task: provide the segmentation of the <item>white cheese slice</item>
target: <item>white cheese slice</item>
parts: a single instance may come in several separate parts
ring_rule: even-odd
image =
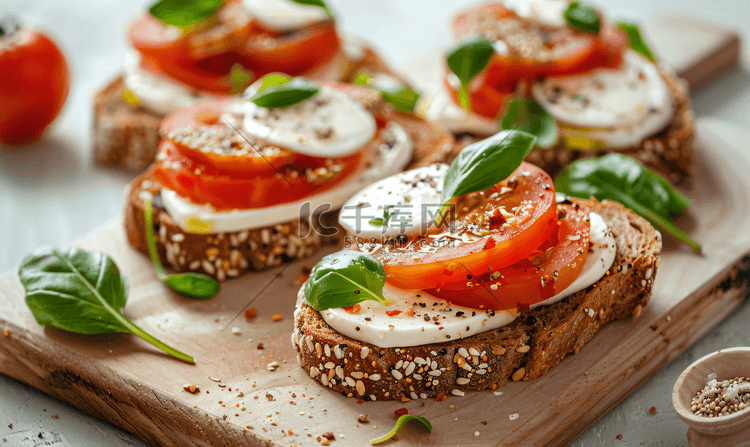
[[[392,133],[395,143],[392,148],[382,147],[371,164],[359,173],[332,189],[294,202],[262,208],[218,211],[208,204],[196,204],[168,189],[162,189],[162,201],[167,211],[176,224],[188,233],[196,227],[210,233],[231,232],[264,227],[305,217],[300,215],[306,202],[310,204],[308,209],[313,213],[317,209],[321,212],[340,208],[351,195],[373,182],[401,171],[410,162],[413,151],[413,142],[407,132],[398,124],[390,122],[385,131]]]
[[[372,114],[350,96],[330,86],[324,85],[316,95],[309,99],[287,108],[268,109],[257,105],[251,101],[244,101],[233,106],[231,112],[244,114],[243,129],[246,135],[255,137],[305,155],[328,158],[341,157],[355,153],[374,137],[377,129],[376,121]],[[245,93],[246,97],[251,96],[258,88],[257,83],[249,87]]]
[[[289,0],[242,0],[243,6],[253,17],[269,28],[281,32],[286,32],[296,30],[328,19],[325,9],[315,6],[305,5]]]
[[[561,125],[561,132],[565,135],[568,125],[580,128],[572,130],[570,136],[596,139],[613,148],[638,144],[647,137],[661,130],[671,121],[673,113],[672,96],[664,80],[653,63],[642,56],[628,50],[625,54],[623,65],[620,69],[602,68],[574,75],[546,78],[532,86],[532,95]]]
[[[520,17],[547,27],[554,28],[560,28],[568,26],[567,22],[564,17],[564,13],[570,4],[570,0],[503,0],[503,5]]]
[[[384,348],[414,346],[452,341],[499,328],[512,322],[516,316],[515,310],[505,311],[484,311],[451,304],[448,311],[446,301],[427,294],[423,291],[411,291],[396,288],[386,284],[382,294],[393,303],[387,307],[375,301],[366,301],[360,304],[361,310],[355,314],[349,313],[340,307],[319,312],[324,320],[336,331],[348,337]],[[598,281],[612,265],[616,252],[616,242],[603,219],[595,213],[590,213],[591,227],[589,240],[592,246],[580,275],[570,286],[553,297],[530,307],[549,305],[588,287]],[[301,288],[298,295],[298,307],[304,298]],[[413,316],[406,315],[410,308],[414,310]],[[386,312],[401,312],[390,317]]]

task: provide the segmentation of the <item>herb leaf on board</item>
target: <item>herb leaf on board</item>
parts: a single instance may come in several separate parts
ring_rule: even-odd
[[[481,36],[477,36],[461,43],[448,52],[446,58],[447,64],[452,73],[456,75],[462,85],[459,94],[460,104],[465,110],[470,110],[470,103],[468,93],[468,83],[486,67],[495,51],[491,42],[487,39]]]
[[[153,211],[151,201],[144,201],[144,207],[145,221],[148,245],[151,259],[160,280],[166,284],[169,288],[181,294],[198,299],[207,299],[216,295],[220,291],[220,286],[218,282],[212,278],[203,274],[191,272],[174,274],[170,275],[166,274],[159,258],[153,232]]]
[[[127,298],[127,284],[113,260],[101,252],[89,252],[74,248],[43,247],[26,257],[19,268],[18,274],[26,292],[25,301],[38,323],[45,327],[50,326],[81,334],[100,334],[116,332],[129,333],[137,336],[178,359],[193,363],[193,358],[163,343],[141,329],[124,316],[124,308]]]
[[[423,417],[409,414],[406,414],[399,417],[394,428],[386,434],[378,438],[374,439],[369,442],[372,444],[376,444],[381,443],[393,437],[403,425],[413,420],[421,422],[429,433],[433,430],[430,422]]]
[[[598,158],[579,160],[566,167],[555,180],[555,190],[574,197],[585,198],[594,197],[598,200],[609,199],[620,203],[648,220],[657,230],[673,235],[691,247],[698,254],[702,248],[672,222],[672,217],[684,211],[690,205],[690,199],[678,192],[662,177],[644,167],[637,160],[624,155],[613,153]]]
[[[515,129],[526,132],[537,137],[536,146],[543,148],[548,148],[554,145],[557,141],[558,135],[557,128],[557,124],[553,116],[548,112],[535,100],[520,98],[510,102],[507,111],[501,120],[500,124],[501,130],[508,130]]]
[[[349,250],[343,250],[326,256],[313,267],[309,277],[303,285],[306,302],[314,309],[318,311],[333,308],[349,307],[364,301],[371,300],[377,301],[385,305],[391,304],[385,298],[382,293],[385,282],[385,272],[382,264],[373,258],[361,252]]]

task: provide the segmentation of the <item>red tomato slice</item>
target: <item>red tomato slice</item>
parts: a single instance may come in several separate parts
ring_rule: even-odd
[[[315,194],[331,189],[348,178],[358,170],[362,156],[361,152],[342,159],[331,159],[333,163],[341,164],[342,169],[331,176],[311,182],[297,171],[290,169],[280,169],[281,174],[242,176],[227,173],[192,160],[179,152],[169,140],[162,140],[159,151],[166,154],[166,158],[160,162],[154,174],[155,178],[166,187],[173,190],[181,196],[189,198],[193,203],[210,203],[215,209],[245,209],[262,208],[296,201]],[[318,159],[318,168],[326,165],[326,159]]]
[[[383,264],[388,282],[394,286],[406,289],[431,289],[457,282],[457,278],[482,272],[488,267],[496,269],[518,262],[546,240],[554,228],[556,222],[554,185],[549,175],[536,166],[524,162],[510,177],[489,190],[482,193],[479,203],[467,212],[465,208],[470,195],[457,199],[457,220],[458,225],[475,224],[490,233],[473,242],[454,244],[436,244],[436,248],[426,253],[419,250],[434,240],[428,236],[413,241],[405,248],[396,248],[374,254]],[[505,219],[500,216],[499,207],[509,210],[517,209],[513,224],[503,225]],[[503,188],[511,187],[512,191],[503,193]],[[489,199],[496,191],[499,196]]]
[[[230,156],[197,150],[175,141],[171,141],[174,147],[186,157],[198,163],[210,166],[228,174],[249,175],[263,175],[272,176],[277,170],[281,170],[288,166],[292,166],[303,169],[307,167],[319,167],[321,159],[296,153],[283,148],[278,148],[272,155],[266,153],[262,158],[254,151],[246,156]],[[173,112],[162,121],[160,131],[165,136],[171,132],[183,129],[196,129],[205,125],[224,124],[219,122],[220,117],[226,107],[233,102],[234,98],[220,98],[201,103]],[[264,147],[258,142],[255,147],[260,150]]]
[[[321,25],[317,25],[289,34],[278,36],[266,33],[253,36],[249,39],[242,52],[243,58],[255,72],[257,76],[273,72],[281,72],[293,75],[301,75],[308,71],[325,64],[341,51],[341,44],[334,22],[328,22]]]
[[[480,278],[467,278],[461,282],[426,291],[454,304],[479,309],[508,310],[515,308],[523,308],[543,301],[561,292],[573,283],[580,274],[588,255],[590,226],[588,215],[590,210],[577,208],[572,205],[557,205],[557,211],[559,216],[558,227],[542,245],[515,264],[489,272],[485,269]]]

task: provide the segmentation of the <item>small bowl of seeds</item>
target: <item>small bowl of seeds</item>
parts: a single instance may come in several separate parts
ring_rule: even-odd
[[[690,426],[687,434],[690,447],[717,446],[750,446],[750,377],[750,348],[741,347],[719,350],[698,360],[685,369],[676,381],[672,395],[673,404],[680,418]]]

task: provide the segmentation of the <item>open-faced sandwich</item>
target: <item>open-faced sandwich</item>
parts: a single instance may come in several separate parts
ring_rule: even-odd
[[[249,87],[244,96],[209,100],[174,112],[161,123],[162,138],[156,162],[132,183],[127,197],[125,226],[130,243],[145,254],[149,252],[145,202],[153,203],[153,229],[158,253],[174,270],[205,273],[221,280],[239,275],[243,270],[259,270],[311,254],[322,241],[318,229],[310,227],[322,212],[339,209],[351,195],[373,182],[401,171],[415,156],[454,142],[451,134],[427,122],[396,112],[376,90],[351,84],[333,83],[316,84],[302,77],[292,78],[276,73],[265,76]]]
[[[299,292],[292,341],[298,353],[298,360],[311,378],[344,395],[365,400],[395,399],[404,401],[496,387],[511,378],[515,381],[537,379],[569,353],[579,351],[606,322],[638,315],[649,300],[659,262],[661,236],[648,221],[616,202],[575,199],[559,194],[550,176],[537,166],[522,161],[535,144],[535,138],[521,131],[505,131],[465,148],[451,165],[435,164],[410,170],[372,184],[352,197],[343,208],[338,220],[350,232],[350,248],[327,256],[315,266]],[[664,179],[654,179],[653,186],[663,185]]]
[[[444,68],[419,105],[420,112],[471,142],[505,129],[513,128],[528,117],[557,122],[558,133],[541,138],[528,160],[554,175],[574,159],[616,152],[632,156],[674,183],[681,181],[690,175],[694,161],[694,136],[693,115],[686,85],[666,67],[655,62],[654,56],[644,42],[637,26],[626,23],[614,24],[601,11],[581,2],[565,0],[506,0],[472,8],[455,17],[452,27],[459,44],[447,53]],[[438,154],[425,162],[449,162],[466,142],[448,153]]]
[[[268,73],[281,72],[322,81],[353,81],[359,71],[365,69],[370,73],[391,73],[384,61],[361,40],[338,33],[332,11],[322,2],[310,2],[295,0],[160,0],[128,27],[128,39],[132,48],[125,61],[124,72],[95,96],[94,104],[93,139],[95,159],[98,163],[142,171],[153,162],[160,141],[159,126],[164,116],[173,111],[212,98],[241,93],[251,83]]]

